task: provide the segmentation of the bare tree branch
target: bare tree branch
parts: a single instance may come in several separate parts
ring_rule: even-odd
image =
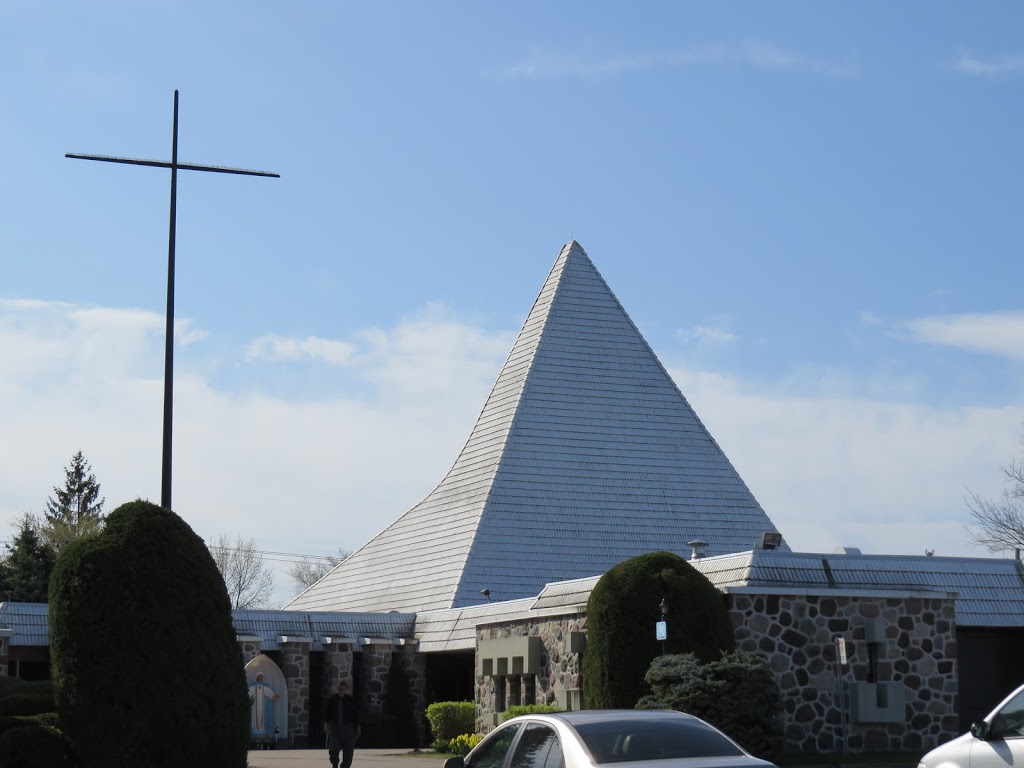
[[[215,562],[224,580],[233,608],[243,609],[267,607],[274,587],[273,573],[265,563],[252,538],[245,540],[237,535],[233,541],[227,536],[222,534],[208,546]]]
[[[1014,459],[1002,470],[1006,478],[1006,483],[1001,497],[995,500],[982,498],[977,494],[970,491],[970,498],[966,502],[974,528],[969,526],[966,531],[973,541],[994,552],[1009,549],[1024,550],[1024,460]]]
[[[315,560],[304,557],[298,561],[289,569],[288,574],[299,591],[307,589],[324,577],[352,553],[339,547],[337,557],[331,556]]]

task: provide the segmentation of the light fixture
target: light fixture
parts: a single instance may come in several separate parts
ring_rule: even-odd
[[[480,594],[485,598],[486,598],[489,603],[490,599],[490,592],[489,588],[485,588],[481,590],[480,589]]]
[[[668,609],[669,607],[666,599],[663,597],[659,605],[660,611],[663,621],[667,615]]]
[[[775,550],[780,547],[783,538],[781,533],[774,531],[766,531],[761,534],[759,545],[759,548],[763,550]]]

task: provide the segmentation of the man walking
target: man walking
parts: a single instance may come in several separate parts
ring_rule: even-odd
[[[346,681],[338,681],[337,692],[328,697],[324,709],[324,723],[327,736],[327,747],[332,768],[339,768],[339,752],[342,756],[340,768],[350,768],[353,760],[355,742],[360,734],[357,709],[354,699],[348,692],[348,687]]]

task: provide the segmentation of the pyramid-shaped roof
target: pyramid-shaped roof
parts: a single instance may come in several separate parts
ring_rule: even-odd
[[[458,459],[443,480],[429,495],[290,604],[292,609],[361,611],[376,610],[422,611],[484,603],[481,591],[487,589],[494,601],[536,596],[546,583],[601,574],[625,559],[660,548],[688,556],[690,540],[703,540],[709,556],[749,550],[763,531],[777,530],[686,400],[578,243],[564,245]]]

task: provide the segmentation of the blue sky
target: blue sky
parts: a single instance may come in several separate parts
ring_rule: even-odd
[[[867,551],[983,555],[964,536],[966,489],[996,496],[1002,488],[999,468],[1020,452],[1024,379],[1024,215],[1024,9],[1013,3],[461,3],[8,3],[0,8],[0,367],[0,519],[40,511],[73,452],[86,452],[111,508],[137,496],[159,499],[161,392],[169,172],[64,159],[66,151],[169,160],[173,90],[180,89],[179,161],[277,171],[280,180],[182,172],[178,180],[175,507],[207,540],[220,533],[254,537],[264,550],[313,553],[356,548],[424,496],[453,462],[562,243],[577,238],[792,547],[816,552],[847,544]]]

